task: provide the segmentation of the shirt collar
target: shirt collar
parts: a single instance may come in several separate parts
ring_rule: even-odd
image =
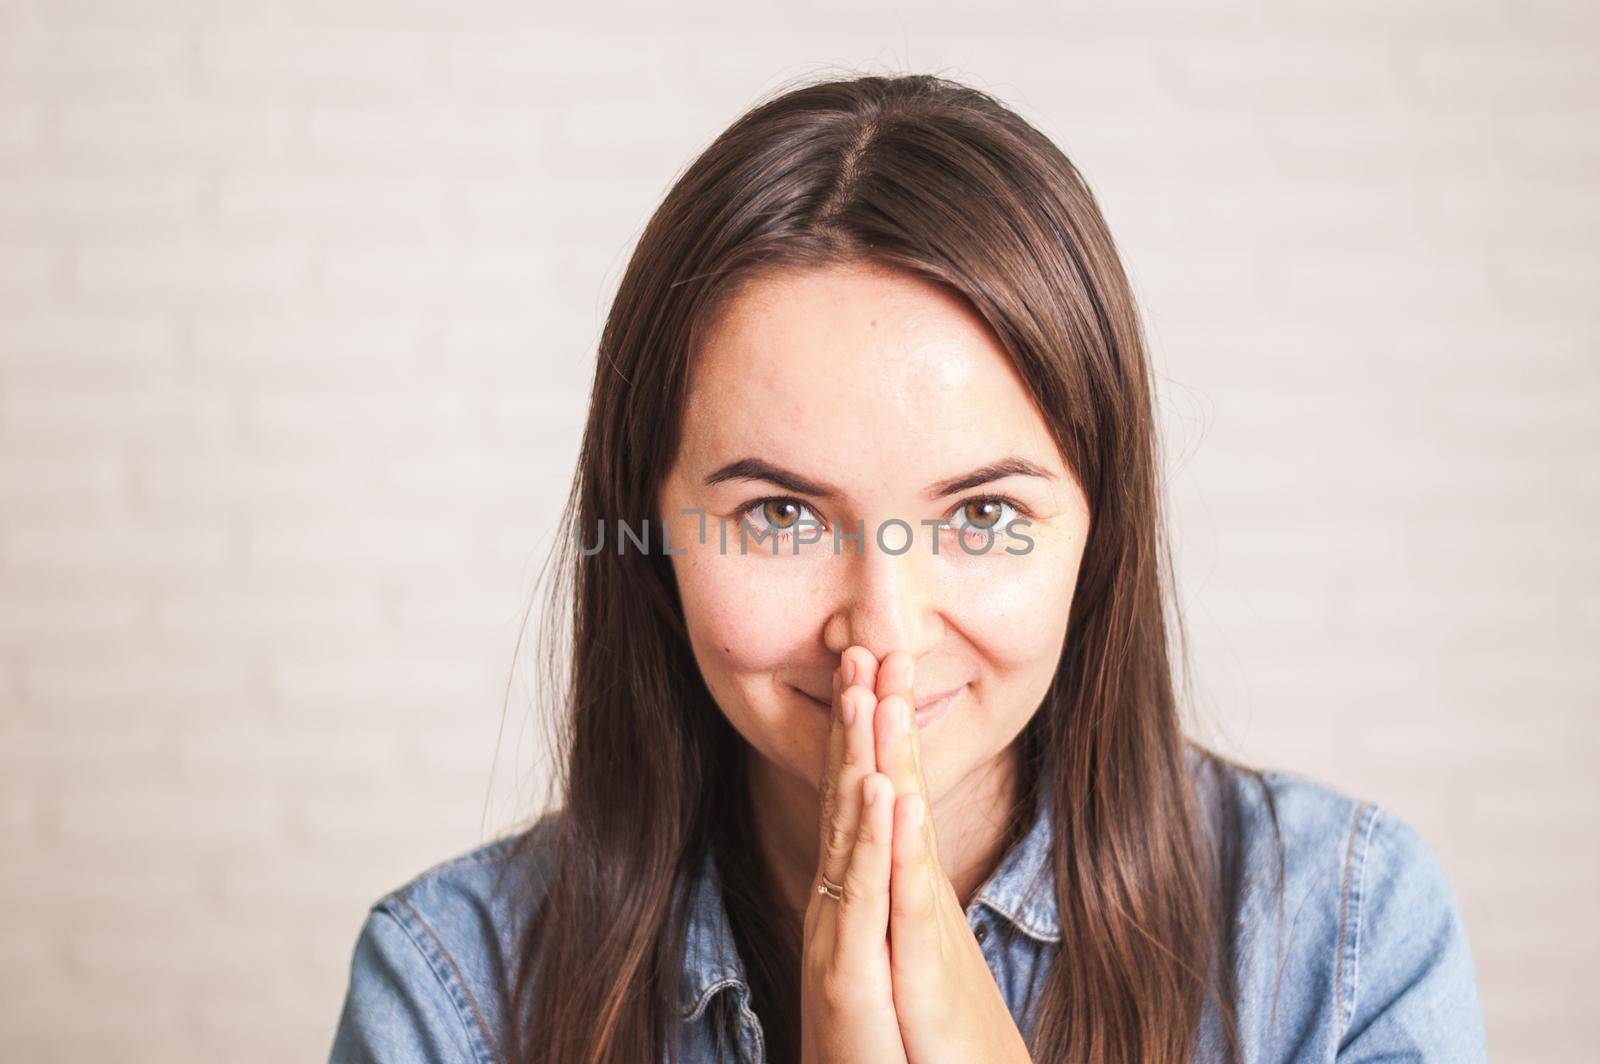
[[[690,887],[689,909],[681,985],[680,1011],[686,1021],[696,1019],[718,991],[730,986],[736,987],[741,997],[747,997],[749,989],[745,969],[737,950],[722,894],[720,876],[712,847],[707,845],[699,873]]]
[[[968,906],[969,917],[976,905],[984,905],[1009,922],[1019,931],[1041,942],[1059,943],[1062,937],[1052,858],[1054,843],[1052,807],[1049,796],[1041,794],[1035,804],[1034,817],[1023,837],[1008,853]]]
[[[978,906],[984,906],[1027,936],[1044,943],[1060,943],[1061,933],[1058,905],[1054,888],[1052,860],[1053,821],[1048,797],[1040,796],[1033,820],[1021,841],[1009,851],[966,908],[970,919]],[[691,1021],[701,1014],[714,994],[732,986],[745,998],[749,991],[745,968],[739,956],[723,899],[717,863],[709,845],[691,888],[680,1005],[682,1017]]]

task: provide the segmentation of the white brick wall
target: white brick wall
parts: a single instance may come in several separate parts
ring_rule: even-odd
[[[1136,278],[1162,383],[1183,594],[1195,647],[1201,728],[1233,750],[1381,800],[1422,827],[1454,878],[1466,911],[1497,1061],[1586,1061],[1600,1028],[1582,992],[1600,942],[1595,641],[1600,635],[1597,288],[1600,277],[1600,17],[1576,1],[1056,5],[781,8],[630,3],[544,13],[522,2],[0,2],[0,852],[0,1040],[7,1060],[286,1060],[325,1054],[362,911],[380,892],[524,815],[539,776],[521,681],[500,736],[502,698],[519,621],[570,474],[600,319],[635,234],[680,166],[764,89],[814,70],[937,70],[994,90],[1055,136],[1095,186]]]

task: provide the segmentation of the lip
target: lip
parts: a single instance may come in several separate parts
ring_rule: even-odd
[[[799,687],[792,688],[825,711],[831,713],[832,709],[831,701],[827,699],[822,699]]]
[[[916,721],[919,729],[927,729],[949,714],[952,706],[958,702],[967,685],[963,684],[957,688],[919,703],[916,709]]]
[[[926,729],[945,717],[968,685],[963,684],[958,687],[942,694],[923,700],[917,705],[915,715],[919,729]],[[820,699],[801,688],[793,688],[828,714],[832,712],[831,700]]]

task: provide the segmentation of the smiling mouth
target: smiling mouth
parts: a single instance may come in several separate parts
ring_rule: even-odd
[[[916,707],[916,715],[918,726],[925,726],[943,716],[948,707],[956,701],[967,685],[963,684],[958,687],[937,695],[921,700]],[[832,713],[832,701],[819,698],[796,686],[794,690],[826,712]]]
[[[963,684],[940,695],[929,697],[918,703],[916,710],[919,716],[927,714],[942,707],[948,701],[953,699],[966,685]]]

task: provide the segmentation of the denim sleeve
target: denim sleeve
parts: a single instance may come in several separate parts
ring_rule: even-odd
[[[329,1058],[331,1064],[451,1064],[477,1061],[467,1022],[445,982],[445,976],[430,962],[425,943],[417,942],[397,918],[380,907],[370,912],[355,946],[347,994]]]
[[[1463,918],[1456,896],[1435,853],[1414,827],[1382,809],[1374,819],[1366,845],[1353,856],[1346,902],[1354,913],[1341,944],[1341,987],[1338,1004],[1346,1023],[1336,1059],[1339,1064],[1404,1061],[1470,1064],[1487,1060],[1486,1041],[1474,968]]]

